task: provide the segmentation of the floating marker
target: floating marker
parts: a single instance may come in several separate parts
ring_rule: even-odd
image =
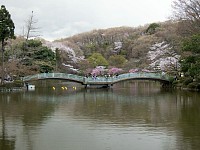
[[[67,87],[64,88],[67,90]]]
[[[63,89],[64,91],[64,87],[60,87]]]
[[[76,87],[73,86],[73,89],[76,90]]]
[[[51,87],[53,88],[54,91],[55,89],[55,87]]]

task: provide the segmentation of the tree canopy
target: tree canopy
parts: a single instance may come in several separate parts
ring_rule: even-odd
[[[190,51],[194,53],[200,53],[200,35],[198,34],[199,35],[194,35],[184,40],[183,44],[183,48],[181,48],[185,51]]]
[[[200,4],[199,0],[174,0],[173,4],[173,8],[174,12],[173,11],[174,17],[174,18],[180,22],[180,26],[182,33],[186,34],[190,33],[194,34],[195,33],[200,33]]]
[[[108,66],[108,62],[107,61],[102,55],[103,54],[97,53],[93,53],[88,59],[88,60],[94,67],[99,66]]]
[[[148,28],[147,28],[145,32],[150,34],[154,34],[156,30],[156,28],[160,27],[160,25],[156,23],[151,23],[153,24],[150,24]]]
[[[181,62],[182,66],[180,67],[182,67],[182,71],[193,77],[198,76],[200,73],[200,55],[199,57],[200,49],[200,35],[194,35],[185,39],[182,45],[182,49],[183,51],[192,52],[190,55],[186,55]]]
[[[13,22],[11,18],[11,16],[4,5],[2,5],[0,9],[0,37],[2,52],[2,69],[1,74],[2,72],[2,77],[1,84],[3,84],[4,80],[4,48],[6,44],[6,42],[10,37],[10,39],[14,39],[15,38],[14,33],[14,31],[15,27]]]
[[[8,39],[11,38],[11,39],[15,38],[14,33],[14,31],[15,27],[13,22],[11,18],[11,16],[4,5],[2,5],[0,9],[0,41],[5,44],[4,42]]]
[[[121,55],[113,55],[109,57],[109,64],[110,66],[121,67],[124,65],[127,60]]]
[[[45,46],[43,46],[41,41],[40,40],[32,39],[27,41],[27,47],[25,55],[25,59],[22,59],[22,63],[27,66],[37,66],[37,71],[42,73],[45,72],[52,72],[54,70],[55,66],[55,61],[56,57],[54,52],[49,48]]]

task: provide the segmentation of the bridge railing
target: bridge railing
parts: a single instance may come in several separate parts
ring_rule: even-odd
[[[55,78],[56,79],[66,79],[73,80],[81,82],[83,82],[83,77],[81,76],[71,74],[59,73],[42,73],[40,74],[32,75],[24,77],[23,80],[23,81],[27,81],[41,79]]]
[[[117,82],[123,80],[135,78],[145,78],[143,79],[147,78],[156,79],[165,80],[169,80],[169,76],[165,75],[163,75],[160,73],[150,73],[139,72],[135,73],[130,73],[122,74],[117,76],[105,77],[91,77],[85,78],[85,82],[90,83],[109,83],[107,84]]]
[[[38,79],[38,74],[34,75],[30,75],[22,78],[23,81],[28,81],[36,79]]]
[[[160,74],[162,73],[152,73],[138,72],[136,73],[130,73],[122,74],[117,76],[105,77],[101,76],[97,77],[85,77],[71,74],[59,73],[44,73],[33,75],[27,76],[23,78],[23,81],[37,80],[40,79],[65,79],[74,81],[79,82],[85,84],[112,84],[116,82],[118,82],[124,80],[141,78],[148,79],[146,78],[152,79],[156,79],[169,81],[169,76],[165,74],[165,75]]]

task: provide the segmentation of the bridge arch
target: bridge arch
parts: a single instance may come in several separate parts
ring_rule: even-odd
[[[83,83],[83,77],[81,76],[71,74],[59,73],[40,73],[42,74],[31,75],[24,77],[21,79],[25,82],[40,80],[53,79],[63,80],[66,80],[79,83]]]
[[[55,79],[66,80],[79,83],[86,86],[86,87],[89,86],[110,86],[116,83],[128,80],[149,80],[158,81],[164,84],[168,84],[170,83],[169,76],[165,75],[161,75],[160,73],[151,73],[139,72],[135,73],[130,73],[122,74],[117,76],[107,77],[88,77],[80,76],[72,74],[58,73],[45,73],[27,76],[22,78],[25,83],[31,81],[36,80]]]

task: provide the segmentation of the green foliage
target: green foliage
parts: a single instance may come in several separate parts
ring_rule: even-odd
[[[189,70],[190,76],[195,77],[195,76],[200,74],[200,64],[197,65],[197,64],[193,65],[189,68],[188,72]]]
[[[107,41],[100,41],[96,42],[91,42],[84,45],[84,47],[82,47],[82,48],[84,52],[84,54],[86,57],[87,58],[93,54],[94,53],[100,53],[104,56],[102,57],[108,58],[109,55],[110,57],[110,49],[112,46],[112,44]]]
[[[31,58],[25,58],[21,60],[21,63],[26,66],[32,66],[33,64],[33,59]]]
[[[188,56],[188,57],[184,59],[181,63],[181,68],[182,72],[187,73],[189,76],[194,77],[200,75],[200,60],[199,60],[200,58],[196,56]]]
[[[200,74],[196,76],[196,81],[200,83]]]
[[[200,35],[198,34],[199,35],[194,35],[189,38],[185,39],[183,42],[182,50],[185,51],[190,51],[194,53],[200,53]]]
[[[36,73],[40,72],[41,73],[48,72],[52,72],[54,70],[56,62],[55,64],[56,57],[55,54],[52,50],[45,46],[42,46],[42,42],[39,40],[32,39],[30,40],[29,40],[25,43],[24,43],[26,47],[26,51],[24,51],[24,57],[21,61],[22,64],[26,66],[31,66],[31,68],[35,68]],[[23,47],[22,48],[23,50]]]
[[[42,42],[40,40],[30,39],[32,40],[28,40],[27,43],[27,47],[38,47],[42,46]]]
[[[15,27],[13,22],[11,18],[11,16],[7,10],[6,9],[4,5],[2,5],[0,9],[0,41],[4,44],[5,41],[10,38],[13,39],[15,38],[14,33],[14,31]]]
[[[179,80],[172,80],[171,84],[172,82],[172,86],[173,85],[177,86],[180,82]]]
[[[52,62],[48,61],[35,61],[34,64],[38,66],[39,66],[39,72],[42,73],[46,73],[53,72],[54,68],[54,65],[52,65]]]
[[[54,70],[55,64],[55,55],[53,51],[47,47],[43,46],[39,46],[37,51],[35,51],[32,57],[33,57],[33,60],[38,67],[39,65],[39,72],[41,73],[48,72],[52,72]]]
[[[102,43],[101,46],[101,47],[105,49],[109,46],[110,46],[109,42],[107,41],[106,41]]]
[[[189,77],[188,77],[184,79],[183,82],[184,85],[188,85],[188,84],[193,82],[193,78]]]
[[[200,89],[200,84],[197,82],[191,82],[193,83],[189,83],[187,87],[191,89]]]
[[[184,40],[182,45],[182,49],[183,51],[187,51],[191,52],[191,54],[186,56],[185,57],[181,62],[181,66],[182,72],[183,72],[189,76],[194,78],[196,81],[196,79],[200,74],[200,55],[199,57],[200,49],[200,35],[194,35]]]
[[[128,54],[127,51],[122,49],[120,52],[120,55],[126,56]]]
[[[107,61],[102,55],[103,54],[97,53],[93,53],[92,56],[91,55],[88,59],[89,63],[93,65],[93,67],[100,66],[108,66],[108,62]]]
[[[196,61],[196,57],[194,56],[189,56],[187,57],[180,62],[181,64],[182,73],[183,72],[188,72],[190,68],[192,65],[193,63],[194,65]]]
[[[150,34],[154,34],[156,30],[156,28],[160,27],[160,25],[156,23],[151,23],[153,24],[150,24],[148,28],[147,28],[145,32]]]
[[[48,73],[53,71],[55,69],[51,66],[47,65],[41,65],[40,68],[40,73]]]
[[[174,83],[175,81],[174,77],[169,77],[169,81],[170,83]]]
[[[51,61],[53,61],[55,59],[55,55],[53,51],[47,47],[41,46],[43,47],[40,47],[38,51],[35,52],[33,58],[36,60]]]
[[[15,38],[14,33],[14,31],[15,27],[13,22],[11,18],[11,16],[7,10],[6,9],[4,5],[2,5],[0,9],[0,39],[1,43],[2,57],[2,69],[3,71],[0,73],[2,73],[1,78],[2,80],[1,81],[2,85],[4,81],[4,58],[5,45],[8,44],[5,42],[9,39],[13,39]]]
[[[114,56],[110,56],[109,59],[109,64],[110,66],[121,67],[124,65],[127,60],[121,55],[112,55]]]
[[[84,50],[84,54],[86,57],[87,58],[88,57],[97,50],[96,45],[92,43],[89,43],[85,45]]]

